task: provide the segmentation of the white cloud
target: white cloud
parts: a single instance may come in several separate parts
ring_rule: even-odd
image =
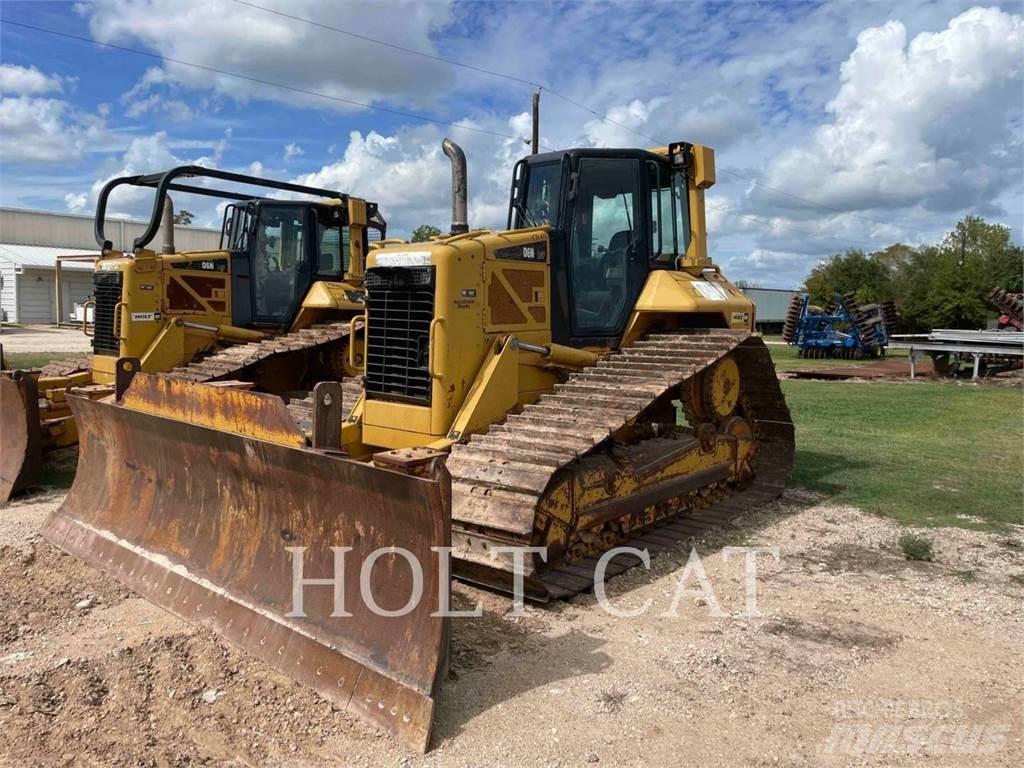
[[[372,131],[364,136],[358,131],[350,132],[349,141],[340,161],[323,166],[319,171],[299,176],[299,183],[335,189],[379,203],[392,231],[407,231],[426,221],[447,223],[449,199],[445,193],[449,184],[448,159],[441,153],[438,133],[429,127],[393,136],[385,136]]]
[[[708,208],[712,254],[738,279],[755,275],[763,284],[794,285],[818,257],[850,247],[881,247],[894,240],[921,242],[943,232],[965,211],[997,216],[1020,231],[1022,106],[1020,16],[993,9],[964,10],[962,0],[902,0],[898,6],[870,3],[692,5],[676,3],[631,3],[489,6],[486,14],[450,2],[369,4],[365,7],[325,0],[259,0],[276,9],[542,83],[541,140],[546,149],[579,146],[646,146],[682,138],[716,148],[720,171]],[[447,129],[367,112],[350,124],[337,103],[166,62],[151,68],[122,97],[121,112],[107,149],[139,132],[193,123],[198,136],[211,127],[239,126],[239,141],[224,158],[211,143],[167,135],[89,168],[102,179],[123,171],[131,156],[152,150],[151,163],[208,159],[227,167],[258,168],[257,174],[286,178],[301,143],[303,165],[321,169],[302,178],[379,201],[395,235],[427,222],[448,228],[449,165],[438,146]],[[156,0],[100,0],[81,9],[97,39],[147,48],[173,57],[358,101],[402,105],[404,109],[520,137],[530,135],[529,86],[425,60],[230,2],[179,0],[172,15]],[[528,150],[519,138],[504,139],[451,130],[468,156],[471,225],[504,226],[511,165]],[[96,142],[67,140],[81,120],[71,106],[35,104],[36,122],[24,121],[17,140],[0,137],[1,146],[27,157],[82,157]],[[258,99],[311,108],[282,129]],[[550,92],[549,87],[627,127],[610,124]],[[320,120],[340,125],[336,150],[317,124]],[[828,206],[823,208],[771,191],[766,184]],[[89,183],[61,184],[57,199],[71,189],[88,191]],[[115,93],[96,92],[96,101],[113,100]]]
[[[125,117],[136,118],[158,115],[177,123],[187,123],[194,119],[194,113],[191,107],[184,101],[180,99],[169,98],[160,94],[151,94],[126,101]]]
[[[14,163],[51,163],[77,160],[91,147],[106,135],[105,117],[102,112],[92,115],[77,110],[65,99],[40,94],[62,91],[67,79],[55,74],[49,75],[36,68],[9,64],[0,64],[0,130],[0,154],[4,161]]]
[[[230,134],[215,142],[206,141],[176,140],[169,137],[165,130],[150,135],[134,138],[119,159],[111,159],[102,164],[100,173],[87,192],[73,192],[65,195],[64,202],[71,211],[93,210],[100,191],[107,182],[117,177],[160,172],[179,165],[195,165],[214,168],[219,167],[230,139]],[[148,216],[153,194],[151,189],[123,186],[113,192],[108,203],[107,216]],[[175,206],[187,208],[200,217],[197,223],[206,224],[214,221],[213,204],[207,200],[175,193]],[[195,150],[205,150],[204,154],[195,154]],[[196,179],[194,183],[203,184],[204,180]],[[185,149],[188,154],[178,154]]]
[[[810,145],[785,151],[767,168],[766,183],[847,211],[920,205],[935,211],[956,211],[975,205],[1020,182],[1022,75],[1024,68],[1024,18],[993,8],[973,8],[952,19],[947,28],[937,33],[921,32],[908,43],[906,27],[898,20],[865,30],[857,37],[857,47],[841,67],[841,89],[826,108],[832,119],[818,128]],[[807,207],[789,198],[784,204],[793,208]]]
[[[136,94],[166,83],[193,88],[208,88],[224,96],[241,101],[256,98],[328,108],[331,102],[254,81],[271,81],[337,98],[365,102],[386,100],[426,107],[453,82],[449,66],[424,58],[392,53],[373,44],[264,11],[228,2],[211,3],[206,0],[177,0],[172,14],[160,0],[99,0],[81,9],[88,15],[91,32],[101,42],[140,43],[173,58],[210,68],[234,71],[254,79],[247,81],[167,61],[160,67],[149,71],[132,92]],[[365,3],[357,5],[326,0],[264,0],[265,7],[344,29],[375,31],[392,43],[432,53],[431,30],[450,21],[450,2]],[[333,108],[351,109],[339,100]]]
[[[106,134],[103,118],[76,113],[65,100],[21,95],[0,98],[0,154],[6,162],[31,162],[42,163],[63,162],[80,158],[90,145]]]
[[[292,142],[284,145],[284,158],[286,161],[292,158],[304,155],[305,153],[301,146],[296,143]]]
[[[636,143],[637,137],[633,130],[644,130],[651,115],[651,108],[657,100],[647,103],[635,98],[629,104],[613,106],[606,115],[607,120],[596,118],[588,121],[583,128],[589,144],[600,147],[628,146]]]
[[[38,94],[62,90],[62,78],[57,75],[46,75],[35,67],[26,67],[10,64],[0,64],[0,92],[11,94]]]
[[[83,211],[88,201],[88,196],[83,193],[68,193],[63,197],[68,211],[77,212]]]
[[[389,233],[408,235],[413,228],[427,222],[447,231],[451,216],[451,165],[440,146],[445,133],[433,126],[425,126],[386,136],[373,131],[365,135],[352,131],[342,156],[337,162],[325,165],[318,171],[300,176],[296,182],[335,189],[379,203],[389,226]],[[453,131],[452,135],[465,151],[468,166],[469,220],[471,228],[502,228],[506,219],[508,190],[512,165],[527,149],[518,141]],[[521,125],[526,114],[509,119],[504,126],[496,122],[486,127],[495,129]]]

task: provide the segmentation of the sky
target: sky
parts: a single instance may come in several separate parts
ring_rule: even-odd
[[[471,227],[503,227],[512,165],[529,150],[531,92],[541,85],[541,143],[548,149],[590,146],[649,147],[683,139],[715,148],[719,180],[707,195],[710,255],[730,278],[769,287],[798,287],[813,264],[836,252],[935,242],[967,213],[1006,224],[1019,242],[1024,232],[1024,2],[981,5],[959,2],[577,2],[344,2],[340,0],[99,0],[73,3],[1,1],[0,18],[0,205],[91,214],[99,188],[110,178],[190,163],[328,187],[379,202],[392,236],[404,236],[423,222],[447,229],[450,217],[450,167],[439,146],[446,135],[461,144],[468,158]],[[112,196],[111,212],[139,217],[149,211],[144,190]],[[220,226],[220,211],[207,199],[177,200],[196,215],[197,225]]]

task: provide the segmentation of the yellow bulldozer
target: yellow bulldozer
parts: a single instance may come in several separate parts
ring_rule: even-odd
[[[335,191],[195,166],[180,166],[158,174],[115,178],[99,194],[94,230],[101,252],[93,279],[93,297],[85,305],[96,321],[82,329],[92,337],[92,356],[50,364],[40,370],[15,371],[0,363],[0,452],[0,504],[37,482],[48,452],[78,443],[78,431],[67,402],[68,390],[97,399],[113,392],[116,362],[121,357],[138,358],[143,372],[170,372],[181,380],[211,382],[237,378],[283,391],[300,388],[309,377],[346,378],[351,388],[362,357],[347,354],[352,321],[364,311],[363,272],[367,250],[386,235],[386,225],[375,204]],[[171,192],[215,197],[227,201],[218,251],[175,252]],[[151,219],[129,253],[115,251],[103,232],[110,194],[123,186],[155,189]],[[272,199],[236,190],[253,189],[317,198],[313,201]],[[159,253],[146,247],[160,235],[163,242]],[[237,191],[217,189],[210,184],[225,182]]]
[[[755,308],[708,259],[703,195],[716,179],[712,149],[683,142],[656,149],[575,149],[531,156],[515,164],[506,230],[468,230],[465,157],[450,139],[443,146],[452,163],[452,233],[425,243],[391,243],[368,252],[364,336],[348,353],[364,352],[362,387],[352,399],[335,379],[318,381],[309,395],[219,387],[141,372],[139,360],[121,356],[115,369],[115,395],[101,400],[69,396],[82,433],[79,472],[64,504],[46,523],[47,540],[105,570],[167,610],[212,629],[344,708],[386,729],[411,748],[426,749],[447,651],[449,585],[452,577],[546,601],[589,590],[608,564],[601,555],[621,545],[657,551],[677,540],[689,520],[730,516],[781,494],[793,462],[793,426],[766,348],[754,331]],[[293,400],[308,404],[300,418]]]

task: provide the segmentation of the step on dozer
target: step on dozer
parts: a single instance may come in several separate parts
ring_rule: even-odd
[[[117,395],[100,401],[69,396],[80,433],[80,467],[64,504],[45,522],[44,537],[53,544],[103,570],[144,597],[183,619],[205,626],[294,679],[310,686],[340,709],[355,713],[392,733],[406,746],[424,752],[429,739],[434,696],[446,664],[448,620],[435,614],[446,599],[449,582],[438,548],[450,543],[450,521],[444,481],[383,469],[310,448],[279,397],[144,374],[130,376],[137,361],[119,360]],[[421,564],[422,579],[414,575],[409,558]],[[334,578],[334,585],[307,581]]]

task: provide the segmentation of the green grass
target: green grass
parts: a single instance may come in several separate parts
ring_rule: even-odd
[[[797,429],[797,453],[793,484],[829,494],[837,503],[845,503],[910,524],[1003,530],[1008,523],[1024,523],[1024,447],[1024,394],[1020,389],[935,383],[905,384],[883,383],[857,384],[838,382],[786,380],[782,384]]]
[[[78,352],[10,352],[4,351],[4,357],[8,365],[12,368],[18,368],[25,369],[42,367],[52,361],[58,361],[80,356],[84,353]]]
[[[898,542],[901,549],[906,559],[909,560],[931,562],[934,558],[934,551],[932,543],[929,538],[908,532],[901,535]]]

